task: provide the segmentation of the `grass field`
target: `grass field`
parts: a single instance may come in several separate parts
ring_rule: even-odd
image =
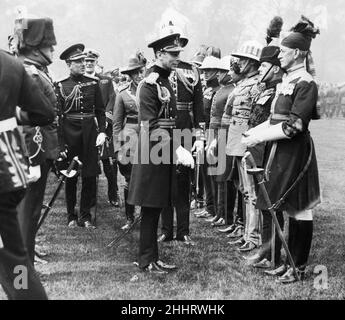
[[[106,202],[106,180],[101,176],[100,183],[100,199],[98,223],[98,230],[88,231],[81,229],[71,230],[66,227],[66,218],[63,195],[61,195],[42,230],[40,237],[43,241],[45,250],[49,253],[49,264],[37,266],[50,299],[136,299],[140,300],[181,299],[218,299],[223,300],[236,299],[267,300],[278,299],[345,299],[345,245],[345,174],[344,170],[345,152],[345,120],[320,120],[312,124],[311,129],[315,142],[319,165],[323,202],[315,211],[315,232],[306,282],[282,286],[246,265],[240,254],[226,244],[226,237],[220,235],[205,222],[198,220],[192,215],[191,230],[192,237],[197,243],[197,247],[187,247],[180,243],[160,244],[161,257],[164,261],[176,263],[179,267],[178,271],[165,277],[150,275],[139,273],[133,263],[136,259],[138,238],[138,229],[124,240],[117,250],[104,249],[114,235],[118,234],[125,221],[123,209],[114,210]],[[328,289],[323,291],[315,289],[313,269],[318,265],[325,265],[328,271]],[[54,190],[54,180],[52,176],[48,189],[48,196]],[[6,298],[0,288],[0,300]]]

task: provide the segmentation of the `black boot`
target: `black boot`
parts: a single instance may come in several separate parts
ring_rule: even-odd
[[[121,228],[124,230],[128,229],[133,223],[134,221],[134,216],[135,206],[131,205],[127,203],[128,193],[128,188],[125,187],[124,189],[125,207],[125,212],[127,220],[127,223]]]

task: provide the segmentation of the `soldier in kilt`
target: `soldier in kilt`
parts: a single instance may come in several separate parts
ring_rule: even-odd
[[[307,71],[308,57],[312,40],[319,32],[308,19],[302,17],[301,21],[293,28],[291,33],[281,41],[279,59],[282,67],[286,72],[283,82],[278,86],[275,98],[272,105],[272,114],[268,121],[247,132],[248,137],[243,138],[242,142],[251,147],[263,142],[268,142],[265,152],[264,166],[268,164],[270,158],[269,179],[265,185],[275,210],[287,211],[289,218],[289,246],[293,259],[302,279],[304,277],[312,242],[313,226],[313,218],[312,211],[320,202],[320,193],[318,169],[314,145],[308,129],[311,120],[318,119],[317,108],[318,91],[317,86],[311,75]],[[269,274],[282,276],[277,280],[282,283],[291,283],[297,280],[292,268],[285,264]],[[258,192],[257,208],[264,210],[268,209],[262,194]]]

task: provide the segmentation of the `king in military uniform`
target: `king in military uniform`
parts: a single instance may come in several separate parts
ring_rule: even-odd
[[[202,87],[199,72],[196,67],[187,62],[180,60],[176,69],[171,72],[169,79],[177,100],[176,125],[176,129],[185,130],[189,133],[191,139],[194,132],[194,146],[192,149],[192,139],[183,141],[183,146],[193,152],[194,148],[198,152],[203,152],[204,143],[201,139],[202,135],[200,124],[203,118],[203,102]],[[190,218],[191,168],[181,166],[177,173],[177,192],[178,202],[175,208],[167,208],[162,211],[162,233],[158,241],[171,241],[174,237],[173,231],[174,209],[176,209],[176,218],[177,226],[175,239],[183,242],[188,245],[192,245],[196,244],[190,239]],[[173,30],[180,34],[180,44],[183,49],[188,43],[188,39],[185,32],[180,28],[173,25],[171,20],[167,26],[161,30],[162,35],[167,34]]]
[[[143,271],[164,274],[169,270],[175,269],[175,266],[168,265],[161,261],[158,254],[157,231],[159,219],[162,209],[176,206],[176,166],[172,160],[177,158],[177,163],[185,166],[194,167],[194,161],[190,152],[173,142],[172,132],[176,125],[176,98],[170,83],[169,78],[171,71],[177,67],[181,48],[179,42],[179,34],[174,33],[157,40],[149,45],[155,52],[156,61],[151,73],[141,84],[138,89],[138,96],[140,132],[137,151],[138,163],[133,165],[129,194],[128,203],[142,207],[142,219],[140,229],[139,260],[139,266]],[[161,149],[161,155],[166,161],[157,161],[159,156],[154,154],[159,145]]]
[[[94,204],[96,188],[96,177],[98,173],[98,152],[97,147],[101,146],[105,143],[106,137],[105,131],[106,123],[105,109],[98,78],[85,76],[85,57],[83,44],[77,44],[68,48],[61,54],[60,59],[65,61],[70,70],[70,75],[66,78],[58,82],[59,105],[59,109],[62,125],[62,144],[66,145],[68,151],[67,154],[70,161],[77,155],[83,164],[82,173],[82,184],[80,208],[80,225],[89,228],[95,228],[91,223],[91,208]],[[77,226],[78,217],[75,210],[76,202],[77,183],[78,177],[67,179],[66,186],[66,196],[68,219],[69,228]]]

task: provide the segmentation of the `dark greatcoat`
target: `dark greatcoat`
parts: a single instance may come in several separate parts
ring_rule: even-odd
[[[277,114],[286,116],[287,120],[284,121],[283,126],[287,132],[292,126],[297,128],[297,134],[293,134],[291,139],[278,141],[277,148],[271,168],[269,181],[265,183],[272,204],[276,203],[292,185],[305,166],[309,157],[310,151],[312,149],[312,159],[307,171],[303,178],[289,195],[278,210],[284,211],[295,212],[314,208],[320,201],[319,177],[315,151],[308,128],[310,121],[315,118],[318,93],[317,85],[303,67],[295,71],[291,72],[281,85],[278,85],[275,99],[273,102],[272,110],[274,110],[271,120],[271,124],[276,124],[283,121],[274,120]],[[260,190],[258,193],[257,208],[267,210],[267,205]],[[272,144],[268,142],[265,152],[265,166],[268,159]],[[303,126],[297,124],[302,120]]]
[[[7,52],[0,50],[0,122],[15,117],[16,106],[20,106],[22,110],[28,113],[28,117],[24,124],[42,126],[47,125],[53,122],[55,115],[53,106],[47,98],[26,72],[21,62],[15,59]],[[0,143],[1,147],[0,158],[0,194],[20,190],[27,186],[28,163],[24,158],[24,146],[18,128],[5,132],[0,132]]]
[[[164,208],[175,206],[176,202],[176,190],[175,186],[176,182],[176,167],[171,161],[174,154],[172,137],[169,131],[160,129],[156,124],[158,119],[165,119],[165,113],[159,116],[162,104],[158,97],[158,90],[156,85],[148,83],[144,81],[139,92],[139,123],[141,124],[137,150],[136,155],[138,159],[138,163],[133,165],[132,173],[130,181],[128,203],[134,205],[143,207]],[[170,164],[153,164],[151,156],[147,164],[143,163],[141,157],[143,153],[142,144],[148,143],[148,149],[151,154],[152,149],[157,145],[158,141],[149,141],[143,135],[143,122],[149,121],[149,132],[152,140],[152,136],[156,134],[163,134],[163,130],[167,135],[162,143],[170,149]],[[169,104],[169,109],[170,117],[175,118],[176,114],[176,99],[168,78],[171,72],[154,65],[150,78],[154,72],[159,75],[157,82],[159,86],[167,88],[169,90],[171,97]]]

